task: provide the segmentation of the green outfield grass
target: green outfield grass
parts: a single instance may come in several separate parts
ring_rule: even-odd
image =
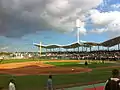
[[[38,59],[34,58],[36,59],[32,58],[30,59],[5,59],[1,61],[1,64],[12,63],[27,62],[32,61],[49,61],[51,59]]]
[[[100,70],[93,70],[92,72],[86,73],[74,74],[70,74],[62,75],[64,74],[58,75],[54,75],[53,78],[53,82],[54,86],[62,85],[79,83],[86,83],[99,80],[104,80],[109,79],[107,78],[111,76],[111,70],[113,69],[102,69]],[[27,76],[14,76],[14,77],[16,81],[17,90],[43,90],[46,85],[46,82],[48,77],[43,75],[31,75]],[[0,77],[0,87],[4,87],[7,88],[8,84],[8,82],[11,77],[12,76],[8,75],[1,74]],[[119,67],[118,69],[120,69]]]
[[[44,63],[49,64],[61,67],[87,67],[83,64],[81,64],[77,62],[46,62]],[[104,67],[114,65],[118,65],[114,63],[90,63],[92,64],[88,64],[88,68],[93,68],[100,67]]]
[[[73,84],[78,83],[86,83],[99,80],[104,80],[108,79],[111,75],[112,68],[108,68],[110,69],[101,69],[99,70],[95,69],[94,68],[92,72],[85,73],[73,74],[68,74],[54,75],[53,78],[53,83],[55,87],[61,85]],[[0,74],[0,87],[3,87],[7,88],[8,86],[8,82],[11,77],[15,77],[14,78],[16,82],[17,90],[44,90],[48,76],[44,75],[35,75],[19,76],[13,76],[4,74]],[[84,64],[80,64],[75,62],[63,62],[65,63],[59,62],[60,63],[52,62],[46,62],[48,65],[48,63],[53,65],[65,67],[84,67]],[[98,64],[94,63],[93,64],[89,64],[88,67],[91,68],[100,67],[111,66],[115,66],[116,64],[109,63],[101,64],[103,63]],[[16,60],[7,60],[7,61],[3,63],[11,63],[16,62]],[[31,59],[25,60],[20,60],[22,59],[18,60],[17,61],[18,62],[31,61]],[[120,69],[119,67],[118,69]]]
[[[10,63],[17,63],[22,62],[35,61],[39,61],[36,59],[11,59],[7,60],[3,60],[1,63],[1,64]]]

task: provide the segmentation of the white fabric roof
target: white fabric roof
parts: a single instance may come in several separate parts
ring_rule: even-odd
[[[42,48],[48,48],[46,49],[57,48],[66,48],[64,49],[76,48],[82,46],[88,47],[93,46],[100,46],[111,47],[115,45],[120,44],[120,36],[115,38],[114,38],[101,43],[91,42],[87,42],[79,43],[77,42],[66,45],[53,44],[45,45],[41,45]],[[35,46],[40,47],[40,44],[34,43]]]

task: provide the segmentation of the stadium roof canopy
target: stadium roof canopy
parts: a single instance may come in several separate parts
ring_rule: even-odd
[[[90,42],[87,42],[83,43],[91,46],[100,46],[100,43]]]
[[[53,48],[59,48],[61,46],[57,45],[46,45],[34,44],[35,46],[40,47],[41,46],[43,48],[50,48],[48,49]]]
[[[67,49],[81,47],[79,46],[89,47],[94,46],[98,46],[111,47],[115,45],[120,44],[120,36],[115,38],[114,38],[101,43],[91,42],[86,42],[80,43],[76,42],[71,44],[65,45],[52,44],[48,45],[42,45],[34,43],[35,46],[39,47],[42,46],[40,47],[48,49],[57,48],[63,48]]]
[[[58,45],[56,44],[52,45],[54,44],[48,45],[41,45],[42,48],[50,49],[55,48],[62,48],[66,49],[75,48],[82,46],[89,47],[89,45],[83,44],[76,42],[71,44],[65,45]],[[34,44],[35,46],[40,47],[40,44]]]
[[[119,36],[117,37],[116,37],[112,39],[106,41],[100,44],[101,46],[110,47],[114,46],[115,45],[120,44],[120,36]]]

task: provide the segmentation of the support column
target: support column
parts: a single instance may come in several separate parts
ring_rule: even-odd
[[[98,52],[99,50],[99,45],[98,47]]]
[[[118,50],[120,50],[120,44],[118,44]]]
[[[109,47],[107,47],[108,52],[109,51]]]
[[[92,47],[90,45],[90,53],[92,51]]]
[[[75,53],[75,49],[74,47],[74,51]]]
[[[60,53],[61,55],[60,50],[60,46],[58,51],[59,53],[58,52],[59,56],[59,59],[61,59],[61,57]]]
[[[82,53],[83,51],[83,45],[82,47]]]
[[[39,48],[40,52],[40,56],[41,58],[42,47],[42,43],[40,41],[40,47]]]
[[[87,51],[87,46],[86,48],[86,53]]]
[[[79,51],[79,46],[78,48],[78,53]]]
[[[47,56],[47,48],[45,48],[46,50],[46,58]]]

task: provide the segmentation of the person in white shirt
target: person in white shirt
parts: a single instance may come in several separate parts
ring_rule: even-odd
[[[9,85],[9,90],[16,90],[15,84],[13,79],[11,79]]]

